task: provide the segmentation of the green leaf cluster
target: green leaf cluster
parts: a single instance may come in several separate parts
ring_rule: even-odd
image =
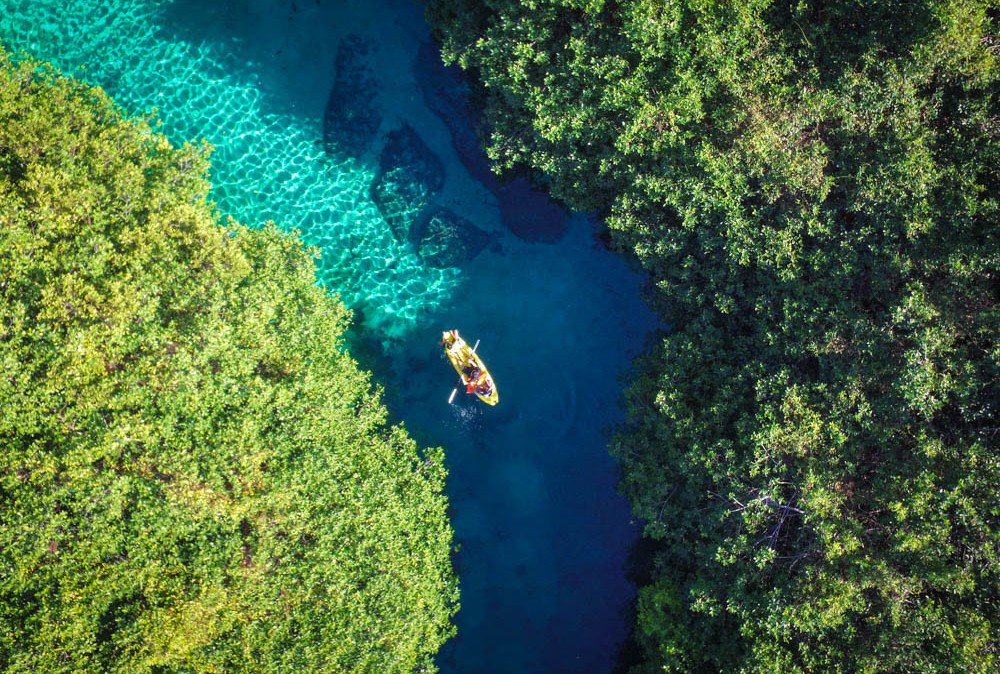
[[[550,0],[431,0],[428,12],[446,56],[474,72],[483,87],[489,151],[501,169],[521,166],[542,174],[554,193],[575,206],[605,212],[615,243],[650,271],[650,301],[674,327],[642,359],[627,398],[631,419],[611,443],[624,471],[623,486],[656,549],[651,583],[639,592],[636,638],[645,658],[635,671],[708,672],[989,672],[1000,666],[1000,464],[997,453],[1000,172],[998,4],[993,0],[866,1]]]
[[[0,50],[0,465],[0,669],[11,672],[433,672],[433,656],[452,630],[458,590],[451,566],[452,532],[447,522],[442,451],[419,449],[402,427],[389,425],[379,391],[342,347],[350,312],[315,283],[313,254],[272,225],[256,231],[220,219],[207,199],[208,147],[172,147],[147,121],[128,119],[101,91],[62,77],[26,57],[15,62]]]

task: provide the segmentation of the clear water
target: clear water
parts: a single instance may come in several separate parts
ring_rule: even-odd
[[[458,633],[438,658],[444,672],[609,672],[626,630],[625,610],[635,592],[623,576],[628,547],[636,535],[625,501],[615,492],[616,468],[606,451],[604,431],[622,418],[616,404],[628,364],[655,323],[639,299],[640,278],[595,242],[592,222],[574,215],[565,231],[553,209],[538,209],[542,237],[513,236],[500,216],[534,203],[485,179],[454,146],[456,118],[442,119],[427,105],[427,68],[414,68],[429,35],[420,5],[404,0],[0,0],[0,37],[8,48],[23,49],[107,90],[125,108],[138,114],[156,107],[165,132],[176,142],[206,137],[215,147],[211,174],[218,209],[250,225],[269,220],[301,231],[305,241],[322,249],[321,281],[359,312],[356,350],[384,383],[391,408],[421,442],[447,447],[452,515],[460,548],[455,561],[463,591]],[[391,230],[370,194],[384,135],[406,123],[441,161],[444,185],[430,196],[434,208],[445,207],[490,234],[491,246],[460,267],[433,267]],[[360,54],[375,89],[357,108],[377,111],[378,132],[369,147],[323,145],[323,117],[337,73],[338,49],[350,35],[368,46]],[[435,345],[442,329],[457,326],[469,340],[482,339],[479,349],[499,384],[501,404],[491,410],[460,396],[448,405],[455,376]]]

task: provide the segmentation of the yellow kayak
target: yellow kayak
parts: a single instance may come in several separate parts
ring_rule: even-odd
[[[461,379],[462,383],[467,389],[471,386],[476,396],[485,403],[492,406],[499,402],[498,392],[494,381],[485,364],[477,353],[464,341],[456,329],[443,332],[442,344],[448,357]]]

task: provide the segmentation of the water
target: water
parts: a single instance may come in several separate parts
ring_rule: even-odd
[[[567,217],[522,182],[502,186],[488,175],[457,97],[462,87],[428,55],[429,34],[419,6],[406,0],[216,1],[206,0],[0,0],[0,37],[8,48],[23,49],[105,89],[128,110],[140,113],[155,107],[171,140],[206,138],[213,144],[213,198],[221,211],[251,225],[272,219],[321,249],[320,280],[358,312],[355,351],[384,383],[390,408],[422,443],[446,446],[463,607],[456,618],[459,634],[442,652],[438,662],[444,672],[609,672],[626,630],[625,610],[633,595],[622,566],[635,535],[625,500],[615,492],[616,469],[606,450],[603,432],[622,418],[616,404],[623,375],[655,322],[639,299],[640,278],[595,241],[593,223],[581,216]],[[475,341],[499,384],[501,404],[489,410],[460,393],[453,406],[447,402],[456,378],[436,346],[441,330],[453,326]],[[396,139],[394,152],[385,156],[386,134]]]

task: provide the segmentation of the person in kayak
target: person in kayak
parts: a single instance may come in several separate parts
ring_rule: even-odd
[[[487,373],[481,370],[475,364],[468,364],[463,370],[463,374],[467,377],[466,392],[469,394],[477,394],[487,396],[491,393],[492,387],[489,381]]]
[[[466,391],[468,394],[472,394],[476,391],[477,387],[480,383],[481,378],[483,378],[483,374],[479,367],[470,362],[464,366],[462,372],[466,379]]]

